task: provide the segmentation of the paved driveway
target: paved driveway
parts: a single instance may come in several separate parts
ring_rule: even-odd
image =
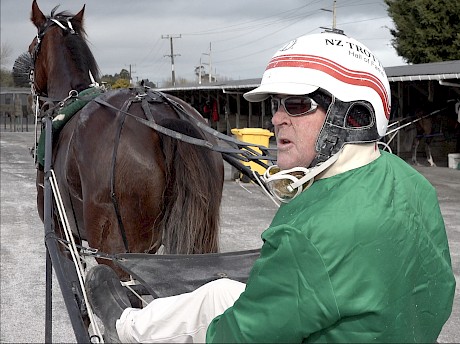
[[[0,317],[0,343],[44,343],[45,303],[45,253],[43,233],[43,227],[36,212],[35,199],[35,169],[27,148],[33,145],[34,138],[32,133],[8,133],[2,132],[0,137],[1,196],[0,221],[1,228],[0,267],[1,284],[0,289],[1,310]],[[249,184],[239,184],[230,180],[231,170],[227,167],[222,208],[222,224],[221,247],[222,251],[231,251],[256,248],[260,247],[260,234],[268,225],[276,209],[274,205],[261,191],[259,187]],[[443,168],[421,168],[419,169],[437,188],[450,242],[453,263],[458,285],[460,272],[460,171]],[[75,338],[57,282],[54,280],[53,299],[53,342],[75,342]],[[456,299],[452,315],[439,337],[439,342],[460,342],[460,309],[459,286],[457,287]]]

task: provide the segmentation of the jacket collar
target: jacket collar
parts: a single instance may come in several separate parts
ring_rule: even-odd
[[[333,164],[326,170],[318,175],[316,179],[328,178],[344,172],[364,166],[368,164],[376,159],[381,155],[376,142],[371,143],[353,144],[348,144],[344,145],[343,149],[337,161]]]

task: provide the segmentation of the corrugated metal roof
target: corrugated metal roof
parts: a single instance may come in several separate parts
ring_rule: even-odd
[[[440,62],[398,66],[388,67],[385,68],[388,78],[390,82],[407,81],[438,80],[447,80],[460,79],[460,60],[454,60],[452,61],[448,61]],[[211,83],[201,83],[203,84],[194,83],[186,84],[174,87],[159,88],[160,91],[180,91],[203,90],[230,90],[245,90],[252,89],[259,86],[262,78],[254,78],[256,79],[232,80],[223,82]]]
[[[390,82],[403,81],[433,80],[460,79],[460,60],[454,60],[452,61],[446,61],[442,62],[407,65],[384,68],[388,77]]]
[[[446,61],[442,62],[428,63],[387,67],[385,69],[388,77],[408,76],[411,75],[413,76],[418,75],[430,75],[453,74],[460,74],[460,60],[454,60],[452,61]]]

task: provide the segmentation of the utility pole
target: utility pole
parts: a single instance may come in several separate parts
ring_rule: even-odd
[[[211,43],[210,41],[209,48],[209,53],[201,53],[204,55],[208,55],[209,57],[209,64],[208,62],[209,68],[209,83],[213,82],[212,81],[212,58],[211,47]]]
[[[210,41],[209,48],[209,83],[213,82],[212,81],[212,60],[211,47],[211,43]]]
[[[201,86],[202,80],[202,62],[201,57],[200,55],[199,68],[199,83]]]
[[[132,71],[132,66],[133,65],[129,64],[129,80],[131,85],[133,85],[132,76],[133,73],[137,73],[134,71]]]
[[[181,38],[181,35],[176,36],[168,35],[162,35],[161,38],[164,39],[169,39],[170,41],[170,48],[171,54],[169,55],[163,55],[166,57],[170,57],[171,59],[171,65],[172,83],[174,87],[175,85],[175,75],[174,60],[174,56],[181,56],[178,54],[175,55],[173,49],[173,38]]]
[[[321,10],[334,13],[333,14],[333,20],[332,27],[332,31],[336,31],[336,0],[334,0],[333,3],[333,8],[332,10],[323,8],[321,8]]]

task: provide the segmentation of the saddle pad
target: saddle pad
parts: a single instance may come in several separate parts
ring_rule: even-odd
[[[58,111],[58,115],[53,119],[52,124],[52,129],[53,135],[58,136],[60,132],[65,125],[73,116],[76,113],[92,100],[104,92],[101,88],[93,87],[83,91],[79,93],[78,97],[74,98],[67,102],[65,106]],[[37,148],[37,162],[42,166],[44,166],[45,147],[45,131],[42,131],[39,140]]]
[[[255,261],[259,257],[260,253],[259,249],[252,250],[222,253],[179,255],[162,255],[131,253],[117,254],[113,262],[130,274],[143,285],[153,297],[166,297],[192,291],[205,284],[216,279],[225,277],[245,283],[246,283],[250,272]]]

